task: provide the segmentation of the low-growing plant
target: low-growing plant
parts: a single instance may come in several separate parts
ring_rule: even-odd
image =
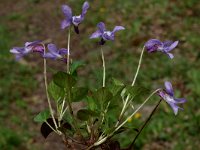
[[[141,65],[144,52],[152,53],[157,52],[161,52],[167,55],[171,59],[175,58],[171,51],[178,45],[178,41],[166,41],[162,42],[156,39],[152,39],[146,42],[142,48],[137,69],[131,84],[126,84],[119,80],[112,77],[106,80],[106,68],[103,49],[106,42],[114,41],[116,32],[126,29],[122,26],[115,26],[112,31],[106,30],[105,25],[103,22],[97,24],[98,29],[90,37],[90,39],[99,38],[99,43],[102,60],[102,86],[97,89],[94,87],[90,90],[87,85],[83,86],[79,86],[77,82],[79,80],[78,69],[85,66],[82,61],[72,61],[70,54],[71,54],[70,42],[71,28],[72,26],[75,32],[79,35],[79,25],[83,22],[89,6],[89,2],[84,2],[81,15],[73,16],[71,8],[67,5],[62,5],[62,10],[65,17],[61,24],[61,29],[68,29],[68,44],[67,48],[58,48],[54,43],[47,43],[40,41],[26,42],[24,47],[15,47],[10,50],[11,53],[15,54],[17,60],[19,60],[26,55],[32,53],[38,53],[44,58],[44,80],[47,99],[49,107],[37,115],[34,119],[34,121],[41,123],[41,132],[45,139],[50,133],[55,132],[58,136],[62,137],[64,143],[68,149],[80,150],[84,149],[88,150],[93,149],[100,149],[104,150],[109,149],[116,150],[120,149],[120,144],[114,136],[129,130],[135,130],[136,134],[127,149],[133,149],[136,140],[151,118],[162,101],[163,100],[168,103],[173,110],[175,115],[177,115],[179,109],[183,109],[178,105],[186,102],[185,98],[175,98],[174,92],[172,85],[169,81],[165,81],[165,89],[159,88],[151,92],[144,87],[135,85]],[[133,118],[133,116],[138,115],[138,111],[155,95],[160,97],[160,99],[142,126],[138,129],[127,127],[126,123]],[[66,64],[66,71],[59,71],[53,75],[52,80],[48,82],[47,79],[47,59],[55,60],[60,63]],[[138,106],[135,105],[135,100],[138,100],[139,95],[149,94],[145,100]],[[77,102],[85,104],[85,106],[76,111],[72,106]],[[52,100],[54,101],[55,107],[52,106]]]

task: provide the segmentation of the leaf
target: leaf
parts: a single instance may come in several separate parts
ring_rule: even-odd
[[[121,81],[117,79],[113,78],[112,79],[112,83],[115,84],[113,85],[124,86],[124,83]]]
[[[87,121],[90,117],[94,117],[97,116],[97,113],[94,111],[86,109],[80,109],[77,113],[77,118],[83,121]]]
[[[122,91],[125,87],[125,85],[120,81],[114,78],[112,78],[111,82],[111,86],[110,84],[109,89],[113,95],[115,95],[119,93],[120,95]]]
[[[72,88],[72,102],[76,102],[80,101],[85,97],[86,97],[88,93],[88,89],[83,87],[76,87]]]
[[[148,93],[148,90],[146,88],[139,86],[127,86],[126,88],[126,92],[131,95],[131,97],[132,99],[136,97],[137,96],[138,96]]]
[[[97,105],[100,103],[96,103],[95,99],[89,96],[87,96],[86,99],[88,106],[90,109],[91,110],[96,110],[97,109]],[[99,107],[100,107],[100,106],[99,105]]]
[[[48,119],[50,115],[50,111],[49,110],[45,110],[41,112],[36,116],[34,118],[35,123],[36,122],[40,122],[40,123],[44,122]]]
[[[123,100],[121,94],[121,93],[123,90],[125,86],[116,86],[114,85],[113,91],[112,94],[113,92],[113,97],[111,98],[109,108],[108,106],[108,111],[112,111],[113,112],[116,114],[120,113],[119,112],[122,108],[121,109],[122,105],[121,104]]]
[[[41,130],[41,134],[42,134],[44,138],[47,138],[50,133],[53,132],[52,128],[55,129],[55,126],[52,118],[48,118],[47,120],[48,124],[45,122],[41,125],[41,129],[39,130]],[[56,121],[57,122],[58,122],[57,118]],[[51,127],[49,127],[50,124]]]
[[[58,86],[52,81],[52,83],[51,81],[48,87],[48,91],[52,98],[57,102],[58,102],[58,100],[63,98],[64,96],[64,90]]]
[[[113,85],[112,84],[109,88],[114,97],[116,95],[121,97],[121,93],[125,87],[126,86]]]
[[[85,63],[81,61],[73,61],[73,62],[70,67],[70,73],[72,74],[79,68],[85,65]]]
[[[68,90],[70,89],[75,85],[76,81],[73,77],[73,76],[64,72],[60,71],[58,72],[55,74],[54,73],[53,79],[54,83],[60,87],[62,88],[66,88]]]
[[[93,93],[93,97],[96,102],[100,104],[101,108],[102,110],[104,106],[107,105],[108,102],[112,99],[113,95],[112,94],[107,88],[103,87],[99,89]]]

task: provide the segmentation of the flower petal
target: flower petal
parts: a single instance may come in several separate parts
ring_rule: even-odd
[[[179,114],[178,113],[178,109],[182,109],[180,107],[173,103],[169,102],[168,103],[171,107],[173,110],[175,115]]]
[[[179,41],[176,41],[172,43],[169,47],[167,52],[171,51],[172,50],[178,45]]]
[[[162,47],[163,43],[160,41],[156,39],[152,39],[150,40],[145,43],[145,47],[146,49],[149,53],[157,51],[159,47]]]
[[[32,50],[34,52],[38,52],[42,54],[44,53],[44,49],[45,49],[43,45],[37,45],[33,47]]]
[[[57,57],[51,53],[47,53],[42,56],[45,58],[49,58],[55,60]]]
[[[10,51],[11,53],[16,54],[22,53],[24,51],[24,47],[13,47]]]
[[[25,45],[26,47],[31,46],[35,46],[39,44],[42,44],[42,41],[38,40],[31,42],[26,42]]]
[[[72,12],[71,8],[67,5],[62,5],[62,11],[67,18],[68,19],[70,19],[72,16]]]
[[[173,59],[174,57],[175,56],[171,53],[166,53],[170,59]]]
[[[158,95],[163,99],[165,100],[165,93],[163,91],[159,91]]]
[[[170,82],[166,81],[165,84],[165,86],[167,94],[168,94],[173,97],[174,95],[172,84]]]
[[[84,3],[82,7],[82,12],[81,16],[84,17],[85,13],[86,14],[89,7],[89,3],[87,1],[85,2]]]
[[[16,61],[18,61],[25,55],[23,54],[16,54],[15,57]]]
[[[84,20],[84,16],[83,18],[80,14],[80,16],[74,16],[72,17],[72,21],[75,26],[77,26]]]
[[[63,20],[61,23],[61,29],[64,29],[70,26],[71,25],[71,21],[69,20]]]
[[[101,37],[102,35],[102,34],[98,29],[97,31],[93,33],[90,37],[90,39],[97,38]]]
[[[50,44],[47,45],[49,52],[53,53],[57,53],[57,48],[55,44],[50,43]]]
[[[68,50],[64,48],[62,48],[59,50],[59,54],[62,55],[66,55],[68,52]]]
[[[105,30],[105,24],[102,22],[101,22],[97,24],[97,26],[99,29],[99,31],[103,33]]]
[[[113,41],[114,39],[114,34],[110,33],[112,34],[108,34],[106,33],[102,35],[102,38],[105,40],[109,40]]]
[[[114,33],[118,31],[126,29],[122,26],[115,26],[115,27],[112,32]]]
[[[184,98],[176,98],[174,99],[176,103],[185,103],[187,100]]]

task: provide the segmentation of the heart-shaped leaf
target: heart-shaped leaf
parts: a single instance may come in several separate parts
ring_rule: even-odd
[[[90,117],[96,117],[97,115],[98,114],[94,111],[86,109],[80,109],[77,113],[77,118],[83,121],[87,121]]]
[[[73,88],[72,89],[72,102],[76,102],[80,101],[87,96],[88,90],[87,88],[81,87],[75,87]]]
[[[59,86],[59,87],[64,88],[67,90],[69,90],[75,85],[76,81],[73,76],[67,73],[61,71],[57,72],[55,75],[54,73],[53,79],[54,83]]]
[[[77,71],[77,69],[85,65],[85,63],[81,61],[73,61],[73,62],[70,67],[70,73],[73,74],[74,74],[75,71]]]
[[[129,93],[132,99],[136,97],[137,96],[144,95],[142,94],[146,94],[150,91],[145,88],[140,86],[126,86],[126,92],[128,95]]]
[[[63,98],[64,96],[64,90],[60,87],[57,85],[52,81],[52,83],[51,81],[48,87],[48,91],[52,98],[57,102],[58,102],[58,100]]]
[[[112,83],[115,84],[113,85],[124,86],[124,83],[121,81],[117,79],[113,78],[112,79]]]
[[[52,128],[55,129],[55,126],[52,118],[49,118],[45,121],[47,122],[44,122],[41,126],[41,133],[45,139],[46,138],[47,138],[50,133],[53,132]],[[56,121],[57,122],[58,122],[57,118]]]
[[[97,107],[101,107],[96,105],[100,104],[98,103],[97,103],[93,97],[87,96],[86,99],[89,109],[94,111],[95,109],[96,111]]]
[[[107,88],[103,87],[99,89],[93,93],[93,97],[96,102],[100,104],[102,110],[103,109],[105,108],[102,108],[106,105],[107,107],[107,103],[112,99],[113,95],[112,94]]]
[[[40,123],[44,122],[48,119],[50,115],[50,111],[49,110],[45,110],[41,112],[36,116],[34,118],[35,123],[36,122],[40,122]]]

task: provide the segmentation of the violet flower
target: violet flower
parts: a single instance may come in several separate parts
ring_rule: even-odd
[[[172,59],[174,57],[172,53],[169,52],[174,49],[178,44],[178,41],[172,42],[173,41],[168,41],[162,42],[156,39],[152,39],[150,40],[145,43],[145,47],[148,52],[150,53],[158,51],[160,51],[168,55],[168,57]]]
[[[24,47],[14,47],[9,51],[14,54],[15,54],[16,58],[16,60],[18,60],[22,58],[24,56],[32,52],[37,52],[41,54],[45,53],[44,52],[44,46],[41,41],[34,41],[32,42],[26,42]]]
[[[97,38],[101,38],[100,45],[104,45],[107,40],[109,40],[113,41],[114,39],[115,32],[126,29],[122,26],[114,26],[116,27],[112,30],[114,31],[107,31],[105,27],[105,24],[102,22],[101,22],[97,24],[98,30],[91,35],[90,38],[91,39]]]
[[[53,60],[60,59],[64,61],[66,61],[66,60],[63,56],[67,54],[68,52],[68,50],[64,48],[58,49],[55,44],[48,44],[47,47],[49,51],[49,52],[46,53],[42,56],[45,58],[49,58]]]
[[[79,34],[79,30],[78,28],[79,24],[83,21],[86,13],[87,13],[87,9],[89,8],[89,4],[86,0],[86,3],[85,1],[82,7],[82,13],[80,15],[76,16],[72,16],[72,12],[71,8],[67,5],[62,5],[62,11],[64,14],[66,18],[62,21],[61,26],[62,29],[68,28],[71,24],[73,24],[75,32],[78,34]]]
[[[180,107],[176,104],[181,104],[186,102],[186,99],[182,98],[175,98],[174,96],[174,92],[172,86],[170,82],[166,81],[165,84],[165,88],[167,88],[163,91],[160,91],[159,94],[161,97],[162,98],[170,105],[173,110],[175,115],[177,115],[178,111],[178,109],[179,109],[183,110],[184,109]]]

